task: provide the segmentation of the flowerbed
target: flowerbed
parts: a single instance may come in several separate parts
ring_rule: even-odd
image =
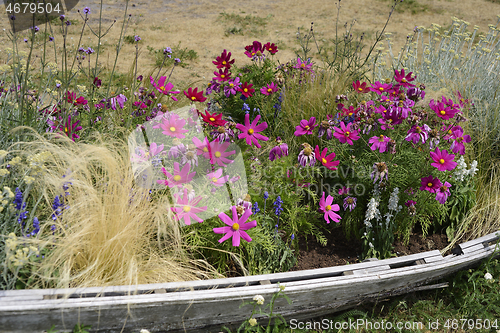
[[[61,71],[49,64],[49,77],[35,91],[28,86],[30,55],[9,53],[10,68],[4,70],[2,101],[5,110],[21,121],[2,124],[8,128],[14,124],[31,125],[37,133],[49,132],[47,139],[23,130],[4,134],[9,147],[0,151],[2,185],[2,232],[6,237],[2,273],[5,288],[141,283],[173,278],[166,271],[174,267],[184,272],[187,279],[225,274],[263,274],[290,270],[296,264],[299,240],[328,246],[329,234],[340,232],[361,244],[360,259],[392,257],[396,241],[407,242],[416,228],[426,234],[445,232],[450,240],[468,211],[475,205],[475,182],[477,162],[465,163],[466,149],[474,138],[467,134],[467,113],[472,104],[460,93],[427,100],[424,86],[411,71],[398,69],[385,81],[366,82],[361,70],[336,75],[301,57],[280,65],[276,58],[280,51],[274,43],[255,41],[244,48],[251,64],[239,67],[227,49],[214,59],[214,78],[206,85],[177,90],[170,75],[181,62],[168,46],[163,51],[163,61],[157,72],[142,76],[136,66],[127,84],[112,92],[112,72],[108,81],[98,72],[97,50],[79,45],[74,56],[75,70]],[[52,42],[53,37],[34,28],[29,31],[27,43]],[[70,25],[63,15],[59,18],[62,34]],[[142,38],[135,36],[136,51]],[[20,36],[11,35],[16,46]],[[95,69],[89,66],[95,58]]]

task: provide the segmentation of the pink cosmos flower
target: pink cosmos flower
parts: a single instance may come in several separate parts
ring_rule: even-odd
[[[238,77],[233,78],[235,79],[231,79],[229,80],[227,85],[225,86],[224,87],[224,93],[226,97],[229,97],[231,95],[236,95],[241,85],[240,78]]]
[[[164,148],[164,145],[162,144],[158,146],[154,141],[150,145],[149,152],[142,148],[137,149],[136,151],[137,152],[132,155],[131,160],[133,162],[145,162],[149,160],[150,158],[155,156],[162,152]]]
[[[389,143],[391,139],[389,137],[382,135],[378,136],[375,136],[370,138],[368,142],[373,145],[369,148],[374,151],[378,149],[380,153],[386,152],[387,150],[388,143]]]
[[[261,117],[258,114],[250,125],[250,115],[245,113],[245,125],[240,124],[236,124],[236,128],[243,132],[238,135],[238,139],[244,139],[248,145],[252,145],[253,142],[257,148],[262,148],[258,141],[259,140],[263,141],[267,141],[270,139],[258,133],[264,131],[268,126],[267,122],[264,122],[258,125],[257,124]]]
[[[348,124],[349,125],[345,126],[344,121],[340,122],[341,128],[334,127],[335,133],[332,135],[336,138],[342,143],[346,143],[346,141],[349,145],[353,145],[353,141],[360,139],[356,130],[352,129],[351,128],[352,123],[348,123]]]
[[[339,211],[340,209],[339,205],[337,204],[332,205],[333,201],[333,197],[330,195],[325,199],[325,194],[323,191],[322,198],[320,199],[319,208],[320,206],[319,211],[323,213],[324,213],[324,218],[328,225],[331,222],[330,219],[335,222],[338,223],[340,222],[341,218],[338,214],[335,213],[335,211]]]
[[[349,194],[352,189],[345,186],[343,187],[338,190],[338,194],[341,195],[349,195]]]
[[[220,187],[224,185],[229,179],[229,176],[227,175],[222,177],[223,170],[221,169],[223,168],[219,168],[217,171],[209,173],[207,175],[208,180],[215,186]]]
[[[446,181],[445,182],[443,186],[442,184],[436,192],[436,199],[439,203],[444,204],[449,196],[450,196],[450,192],[449,189],[451,186],[451,184]]]
[[[183,128],[186,122],[185,119],[180,119],[177,114],[171,113],[169,118],[163,117],[162,122],[159,126],[163,131],[162,133],[165,135],[180,139],[185,138],[184,133],[188,132],[188,130]]]
[[[453,153],[457,153],[461,155],[465,155],[465,147],[463,142],[468,143],[471,141],[471,137],[468,135],[464,135],[463,129],[459,126],[458,126],[453,129],[452,134],[452,139],[454,139],[453,143],[451,145],[450,149],[451,149]]]
[[[421,125],[423,126],[414,125],[408,130],[408,134],[405,138],[406,141],[411,141],[415,144],[416,144],[421,140],[423,144],[427,141],[429,134],[431,130],[429,126],[425,124]]]
[[[408,73],[405,77],[405,73],[404,69],[401,69],[401,71],[395,70],[395,74],[394,79],[398,82],[400,86],[407,87],[414,87],[415,85],[408,82],[414,81],[416,79],[411,76],[412,72]]]
[[[369,89],[379,95],[381,95],[386,92],[389,92],[392,87],[392,84],[382,83],[378,81],[374,82]]]
[[[278,87],[273,83],[275,82],[272,82],[266,86],[261,88],[260,91],[263,94],[268,96],[273,94],[274,93],[278,91]]]
[[[435,167],[440,171],[444,171],[446,170],[450,171],[454,169],[457,165],[457,163],[453,161],[455,157],[456,156],[452,154],[448,154],[447,150],[440,151],[438,147],[436,147],[435,152],[430,152],[430,155],[434,162],[430,164]]]
[[[209,159],[210,159],[210,155],[209,150],[210,143],[207,137],[203,138],[203,143],[198,137],[194,137],[193,136],[192,141],[196,148],[197,155],[203,155],[204,158]]]
[[[420,190],[423,191],[427,191],[431,193],[436,193],[436,192],[442,185],[441,181],[437,178],[435,178],[431,175],[427,176],[429,177],[423,177],[421,180],[421,185]]]
[[[219,166],[224,167],[228,164],[235,162],[233,160],[227,159],[227,157],[237,152],[235,150],[227,152],[226,153],[226,149],[230,146],[230,142],[226,142],[220,143],[218,138],[210,143],[208,147],[210,159],[210,163],[213,164],[217,163]]]
[[[183,198],[181,198],[180,194],[174,194],[176,201],[175,206],[170,208],[175,214],[175,220],[179,221],[184,218],[184,222],[187,226],[191,224],[191,218],[200,223],[204,221],[195,214],[203,212],[207,210],[207,206],[200,207],[196,207],[203,198],[200,196],[192,198],[189,197],[187,188],[184,188]]]
[[[367,83],[365,82],[360,83],[360,81],[358,80],[352,83],[354,84],[352,84],[354,91],[356,91],[358,93],[368,93],[370,90],[368,86],[367,88]]]
[[[185,183],[189,183],[193,178],[196,172],[189,173],[190,169],[190,164],[185,164],[181,170],[178,162],[174,162],[174,173],[170,175],[163,166],[161,172],[168,178],[164,179],[157,180],[157,183],[170,187],[180,186]]]
[[[337,155],[333,152],[327,156],[327,148],[325,147],[321,153],[320,155],[319,147],[317,144],[314,151],[316,159],[321,162],[323,166],[330,170],[337,170],[336,166],[338,166],[340,162],[339,160],[335,161],[334,160],[335,156]]]
[[[173,84],[169,82],[166,85],[165,82],[167,78],[166,76],[162,76],[159,78],[158,83],[155,83],[154,79],[150,76],[150,82],[153,87],[165,95],[168,95],[180,93],[179,91],[174,91],[172,90],[174,86]],[[175,101],[177,101],[177,98],[173,96],[169,96]]]
[[[301,136],[307,134],[312,134],[312,132],[317,125],[315,123],[316,119],[315,117],[311,117],[308,121],[304,119],[300,121],[300,125],[296,126],[296,130],[294,134],[296,136]]]
[[[237,207],[235,206],[231,206],[232,214],[232,219],[224,213],[220,213],[218,216],[222,221],[228,225],[228,226],[216,228],[213,229],[214,233],[219,234],[226,234],[218,241],[221,243],[228,239],[232,237],[232,246],[240,246],[240,237],[249,242],[253,241],[250,237],[245,231],[246,230],[253,228],[257,226],[256,220],[250,222],[246,222],[249,217],[252,213],[251,209],[246,209],[242,216],[238,218]]]
[[[458,110],[444,104],[445,103],[439,102],[435,103],[434,99],[431,99],[429,106],[437,115],[439,117],[443,119],[443,120],[447,120],[454,117],[456,113]]]
[[[303,62],[299,56],[297,59],[297,63],[294,67],[294,68],[307,71],[310,71],[312,67],[312,63],[309,62],[309,59],[306,63],[304,60]]]

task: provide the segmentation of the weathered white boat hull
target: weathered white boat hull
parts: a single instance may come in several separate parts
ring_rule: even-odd
[[[249,301],[256,295],[262,295],[268,302],[278,290],[278,282],[286,286],[285,292],[293,304],[289,304],[282,298],[275,303],[275,312],[284,316],[287,320],[294,319],[301,320],[330,313],[354,306],[364,301],[409,292],[422,285],[477,263],[494,253],[495,243],[500,237],[500,233],[494,233],[460,245],[464,255],[442,257],[438,250],[418,254],[378,261],[302,271],[233,278],[133,286],[122,286],[99,288],[32,290],[0,291],[0,332],[41,332],[55,324],[57,329],[71,330],[76,323],[92,325],[92,330],[106,332],[136,332],[142,328],[155,332],[183,330],[203,332],[218,332],[221,325],[238,324],[247,319],[251,312],[251,307],[239,308],[243,301]]]

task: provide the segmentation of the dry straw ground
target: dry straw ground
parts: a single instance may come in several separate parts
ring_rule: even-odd
[[[270,41],[278,44],[280,51],[277,55],[282,62],[292,59],[298,46],[296,39],[297,28],[301,27],[305,33],[313,21],[315,30],[320,39],[328,40],[335,36],[335,21],[338,1],[332,0],[254,0],[237,2],[228,0],[134,0],[129,3],[130,23],[126,32],[128,36],[139,35],[142,39],[140,44],[139,73],[146,74],[154,67],[154,56],[148,51],[147,46],[157,49],[180,44],[181,48],[188,48],[197,52],[199,58],[190,62],[187,67],[175,71],[172,80],[183,85],[193,84],[202,85],[211,79],[214,68],[210,62],[224,49],[232,52],[238,65],[249,63],[249,59],[243,54],[244,46],[249,44],[254,40],[265,42]],[[405,0],[405,3],[399,5],[405,12],[394,12],[386,31],[392,33],[397,46],[402,44],[415,26],[429,27],[432,22],[445,27],[450,25],[452,15],[479,26],[482,31],[486,31],[488,24],[495,24],[500,13],[500,4],[484,0]],[[340,26],[355,19],[356,23],[353,29],[355,34],[366,32],[367,41],[374,40],[376,32],[381,30],[387,18],[393,0],[341,0]],[[106,27],[116,19],[117,21],[103,41],[104,51],[101,64],[109,68],[113,65],[116,41],[118,40],[125,4],[125,0],[104,0],[103,22]],[[79,15],[76,10],[89,6],[92,10],[89,23],[94,30],[98,28],[100,0],[81,0],[77,6],[66,16],[72,20],[79,20]],[[131,44],[126,44],[122,52],[118,65],[118,71],[124,73],[132,67],[135,56],[135,47]],[[77,44],[82,24],[81,20],[70,28],[70,44]],[[95,47],[97,42],[87,29],[82,40],[82,45]],[[6,33],[0,35],[0,45],[8,46]],[[8,28],[8,21],[3,19],[0,28]],[[244,27],[245,22],[250,24]]]

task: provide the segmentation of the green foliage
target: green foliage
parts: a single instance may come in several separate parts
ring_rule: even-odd
[[[77,324],[76,323],[71,333],[89,333],[90,328],[91,330],[91,325]],[[47,329],[47,333],[59,333],[60,331],[55,329],[55,325],[53,325],[48,331]]]
[[[235,34],[239,35],[243,35],[256,36],[261,35],[265,32],[265,28],[269,19],[274,15],[270,14],[264,18],[259,17],[251,15],[250,14],[245,16],[233,13],[229,14],[224,12],[219,15],[220,21],[226,25],[232,25],[225,29],[225,35],[227,36]]]
[[[414,15],[428,12],[430,8],[427,4],[423,4],[422,5],[421,0],[403,0],[396,8],[396,12],[401,13],[408,13],[412,15]],[[384,0],[384,1],[393,3],[395,1],[391,0]],[[433,7],[433,12],[435,12],[435,10]],[[388,5],[392,7],[392,4]]]

